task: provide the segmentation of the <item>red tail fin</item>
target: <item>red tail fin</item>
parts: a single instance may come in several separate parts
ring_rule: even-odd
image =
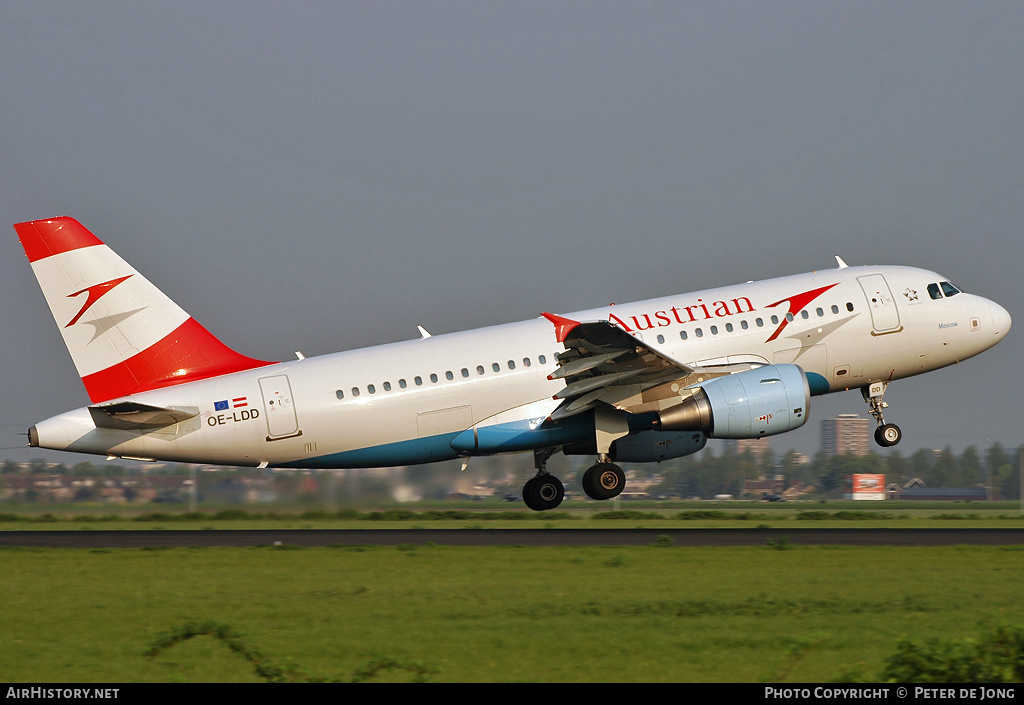
[[[130,394],[273,364],[241,355],[222,343],[73,218],[62,217],[18,224],[14,226],[91,400],[95,403]]]

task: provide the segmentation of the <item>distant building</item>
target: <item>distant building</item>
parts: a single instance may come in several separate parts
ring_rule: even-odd
[[[745,480],[742,490],[742,496],[749,497],[763,498],[766,496],[780,496],[784,490],[785,484],[783,476],[778,475],[770,477],[764,477],[754,480]]]
[[[770,439],[766,437],[743,439],[729,439],[724,441],[724,447],[739,455],[741,455],[749,451],[754,459],[760,461],[771,450]]]
[[[769,477],[765,476],[755,480],[744,480],[741,496],[749,498],[780,500],[787,500],[791,501],[799,499],[806,494],[815,492],[815,487],[798,482],[792,485],[787,486],[785,478],[781,473]]]
[[[861,456],[869,454],[871,433],[870,420],[854,414],[843,414],[833,419],[829,419],[821,421],[821,447],[825,454],[829,458],[839,455],[854,455]]]

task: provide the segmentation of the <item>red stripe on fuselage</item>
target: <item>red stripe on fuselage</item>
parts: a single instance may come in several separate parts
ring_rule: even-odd
[[[77,249],[104,244],[98,238],[76,220],[69,217],[56,218],[19,223],[13,226],[31,263],[52,256]]]
[[[258,360],[239,354],[222,343],[195,320],[190,318],[167,336],[145,350],[122,362],[82,378],[91,401],[95,403],[139,392],[162,388],[278,363]]]

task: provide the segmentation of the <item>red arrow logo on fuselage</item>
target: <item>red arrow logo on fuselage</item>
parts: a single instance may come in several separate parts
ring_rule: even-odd
[[[802,293],[801,293],[766,306],[766,308],[771,308],[787,302],[789,302],[789,309],[786,317],[784,317],[781,323],[771,336],[765,342],[771,342],[777,338],[790,321],[789,316],[794,316],[816,298],[838,284],[839,282]]]

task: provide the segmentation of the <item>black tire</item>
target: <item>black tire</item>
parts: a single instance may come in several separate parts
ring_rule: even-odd
[[[525,504],[534,511],[545,511],[553,509],[560,505],[564,497],[564,486],[558,478],[550,475],[532,477],[525,485],[523,491],[523,499]]]
[[[598,463],[586,471],[583,477],[582,484],[585,493],[594,500],[605,500],[613,498],[621,493],[625,485],[625,474],[618,466],[611,463]]]
[[[899,443],[902,438],[902,433],[899,427],[894,424],[885,424],[878,427],[875,432],[874,437],[877,444],[882,447],[890,447]]]

